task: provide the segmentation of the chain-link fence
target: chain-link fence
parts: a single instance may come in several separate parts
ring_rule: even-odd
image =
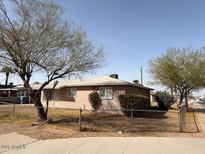
[[[79,126],[81,131],[107,132],[128,132],[126,133],[133,132],[141,132],[152,131],[163,132],[161,131],[167,132],[178,131],[179,129],[178,118],[178,111],[172,111],[166,112],[168,111],[150,110],[136,110],[132,109],[128,110],[123,109],[121,110],[98,110],[98,112],[92,112],[91,110],[89,114],[86,113],[89,111],[84,112],[83,110],[79,119]]]
[[[43,108],[41,107],[36,107],[33,105],[25,104],[27,105],[21,104],[22,105],[16,104],[11,104],[7,105],[0,105],[0,122],[1,120],[4,122],[21,121],[28,122],[28,124],[39,124],[41,125],[45,123],[41,121],[40,120],[38,114],[38,108]],[[72,129],[74,130],[78,130],[79,128],[79,110],[74,110],[63,108],[48,108],[48,109],[47,117],[49,121],[48,123],[52,125],[53,124],[54,125]],[[47,109],[46,107],[43,107],[44,111]]]
[[[127,133],[144,132],[176,132],[185,130],[184,126],[186,125],[195,127],[195,123],[190,119],[194,119],[192,117],[188,117],[188,124],[186,121],[186,115],[187,113],[184,106],[183,106],[178,110],[161,111],[157,110],[136,110],[132,109],[128,110],[100,110],[96,111],[76,109],[76,110],[57,108],[48,108],[48,119],[52,119],[51,124],[59,125],[64,127],[82,131],[83,132],[123,132]],[[38,122],[38,115],[37,108],[32,105],[0,105],[0,117],[1,119],[27,120],[36,123]],[[192,116],[191,112],[188,114]]]
[[[23,105],[11,104],[8,104],[4,105],[0,105],[0,117],[8,120],[11,119],[18,120],[22,119],[27,120],[36,120],[37,114],[36,110],[33,105]]]

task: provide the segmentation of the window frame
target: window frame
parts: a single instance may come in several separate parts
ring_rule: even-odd
[[[99,89],[99,94],[101,99],[104,100],[112,100],[113,98],[113,87],[100,87]],[[107,89],[111,90],[111,92],[112,92],[110,97],[107,96]],[[106,90],[104,91],[105,95],[106,96],[101,96],[101,92],[100,91],[102,90]]]
[[[44,100],[52,100],[53,98],[53,93],[51,89],[44,89],[43,91],[44,95],[43,96]]]
[[[67,91],[67,98],[74,99],[72,98],[76,98],[77,94],[77,89],[75,88],[68,88]],[[75,91],[75,95],[73,95],[73,91]],[[69,95],[70,94],[72,95]]]

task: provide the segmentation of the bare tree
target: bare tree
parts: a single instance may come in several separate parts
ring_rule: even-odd
[[[43,88],[53,80],[64,77],[69,74],[76,73],[90,72],[91,71],[102,66],[104,61],[104,54],[101,48],[95,48],[90,41],[87,40],[85,32],[80,29],[76,29],[61,18],[63,12],[60,6],[52,1],[38,0],[12,0],[11,2],[15,9],[15,18],[10,17],[4,4],[4,0],[0,0],[0,67],[8,66],[11,67],[22,80],[25,88],[32,101],[33,101],[36,107],[41,107],[43,106],[40,99],[40,95]],[[43,71],[47,76],[47,80],[42,85],[36,93],[34,93],[30,85],[30,81],[33,71]],[[38,108],[38,114],[41,120],[46,120],[47,116],[45,110],[42,108]]]

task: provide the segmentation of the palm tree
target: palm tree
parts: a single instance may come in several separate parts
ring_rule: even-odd
[[[14,71],[11,67],[5,66],[6,67],[2,67],[2,70],[1,68],[0,72],[5,73],[6,76],[5,85],[8,85],[8,81],[9,75],[10,73],[14,73]]]

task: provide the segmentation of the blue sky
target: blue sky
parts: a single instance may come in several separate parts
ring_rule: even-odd
[[[89,39],[98,45],[101,44],[104,46],[107,58],[106,66],[103,68],[97,71],[97,75],[102,75],[112,73],[118,73],[120,78],[132,81],[134,79],[140,79],[140,66],[144,66],[144,73],[145,81],[150,80],[148,73],[146,72],[148,63],[151,58],[162,54],[169,47],[182,47],[187,46],[200,47],[205,45],[205,29],[204,31],[205,23],[205,9],[204,11],[205,1],[173,0],[154,0],[156,1],[148,0],[103,0],[99,1],[93,0],[60,0],[60,2],[65,8],[65,12],[64,16],[69,20],[73,21],[75,25],[83,27],[87,32]]]
[[[184,47],[191,46],[198,48],[205,45],[205,0],[125,0],[57,0],[64,8],[64,18],[73,22],[75,26],[82,27],[87,33],[88,37],[96,46],[103,45],[106,53],[106,66],[98,70],[93,74],[87,76],[99,76],[112,73],[118,73],[121,80],[122,79],[131,81],[135,79],[140,79],[140,66],[142,65],[144,69],[144,78],[145,82],[149,82],[150,78],[147,72],[147,66],[150,59],[161,54],[166,51],[167,48],[172,47]],[[33,81],[40,81],[43,79],[36,75],[33,79]],[[20,80],[12,77],[13,82],[19,82]],[[0,82],[4,82],[4,79],[1,75]]]

